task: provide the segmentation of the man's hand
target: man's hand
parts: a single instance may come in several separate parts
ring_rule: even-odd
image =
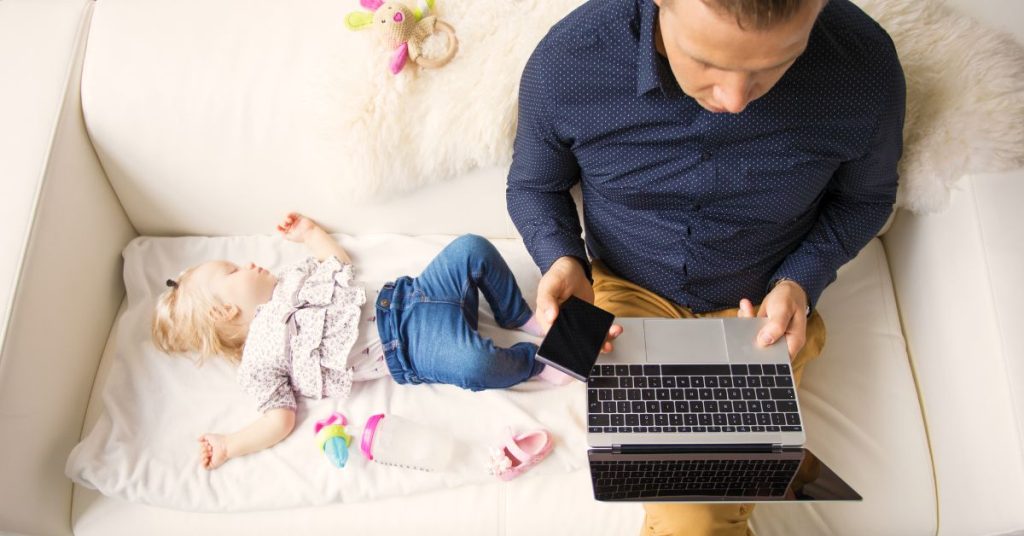
[[[776,342],[781,336],[785,335],[791,360],[797,355],[806,342],[807,310],[808,301],[806,293],[800,285],[791,280],[781,280],[765,298],[757,312],[757,317],[767,317],[769,322],[758,332],[756,344],[760,347],[766,347]],[[749,300],[743,299],[740,303],[739,317],[753,317],[753,306]]]
[[[595,301],[593,289],[581,265],[574,257],[562,257],[555,261],[541,279],[538,285],[536,316],[545,333],[549,330],[557,317],[560,305],[572,295],[591,304]],[[603,353],[609,352],[613,349],[612,341],[622,333],[622,327],[614,324],[610,329],[602,348]]]

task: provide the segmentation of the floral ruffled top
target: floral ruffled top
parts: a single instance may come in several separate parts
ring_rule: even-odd
[[[311,258],[282,270],[270,301],[257,308],[249,330],[238,372],[238,379],[244,391],[253,396],[261,413],[276,408],[296,408],[296,395],[317,399],[325,397],[348,397],[353,381],[367,380],[388,375],[373,316],[373,300],[368,302],[363,287],[353,284],[354,272],[353,266],[331,257],[323,261]]]

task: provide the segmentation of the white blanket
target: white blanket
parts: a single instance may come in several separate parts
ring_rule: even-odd
[[[585,466],[585,399],[583,383],[555,388],[535,379],[510,389],[475,393],[444,385],[400,386],[388,378],[356,385],[348,401],[301,399],[295,431],[281,443],[265,451],[234,460],[211,472],[199,467],[197,437],[204,432],[232,432],[258,417],[252,401],[239,390],[232,365],[217,359],[198,369],[188,358],[164,355],[150,343],[149,325],[155,297],[165,289],[164,280],[201,261],[223,258],[238,263],[252,261],[266,267],[279,267],[304,257],[305,247],[270,236],[214,238],[136,238],[124,251],[127,306],[116,326],[113,362],[101,396],[105,411],[67,460],[66,474],[77,483],[126,500],[190,511],[246,511],[360,501],[493,480],[486,470],[487,448],[501,441],[507,425],[520,431],[541,427],[553,432],[556,447],[547,459],[521,478],[566,472]],[[313,435],[313,423],[336,410],[347,415],[357,432],[368,416],[381,412],[410,418],[460,439],[464,453],[448,473],[433,473],[389,467],[365,460],[354,447],[345,469],[335,469],[317,449]],[[340,238],[357,266],[357,276],[370,288],[403,274],[416,275],[452,237],[434,236],[414,238],[391,235]],[[516,275],[529,303],[534,303],[538,272],[520,242],[509,240],[495,242]],[[481,331],[505,345],[530,336],[498,329],[482,299]]]

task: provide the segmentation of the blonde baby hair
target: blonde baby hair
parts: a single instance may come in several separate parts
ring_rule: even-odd
[[[189,280],[196,267],[192,267],[182,272],[177,281],[167,280],[168,289],[158,297],[151,329],[153,341],[160,350],[169,353],[193,353],[197,365],[202,365],[205,360],[214,356],[222,356],[237,365],[240,361],[247,334],[247,327],[219,319],[216,314],[216,308],[226,306],[206,289],[197,284],[190,284]]]

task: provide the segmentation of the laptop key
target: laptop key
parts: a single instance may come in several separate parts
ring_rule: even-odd
[[[746,388],[741,390],[744,399],[747,400],[752,400],[756,398],[755,394],[754,389],[750,388]]]
[[[639,425],[639,416],[635,414],[630,414],[625,416],[625,422],[627,426],[631,426],[635,427]]]
[[[647,365],[643,365],[643,372],[645,376],[657,376],[661,374],[661,369],[660,365],[654,364],[649,364]]]
[[[713,415],[714,424],[719,426],[723,426],[727,424],[727,420],[726,415],[719,413]]]
[[[648,428],[648,432],[651,433],[661,433],[662,431],[661,427],[657,426],[653,426]]]
[[[776,411],[776,406],[774,401],[770,400],[766,400],[762,402],[763,409],[764,408],[763,412],[771,413]]]
[[[602,376],[615,376],[615,369],[614,365],[601,365],[600,368]]]
[[[615,365],[614,368],[616,376],[628,376],[629,373],[627,365]]]
[[[770,424],[770,416],[765,413],[758,413],[756,418],[759,425],[766,425]],[[800,424],[798,423],[790,423],[793,424]]]
[[[659,402],[653,401],[645,401],[645,407],[646,413],[658,413],[660,406]]]
[[[712,414],[703,413],[698,415],[698,419],[700,424],[704,426],[712,425],[713,423]]]
[[[598,390],[596,389],[588,389],[588,402],[593,402],[598,400]]]
[[[610,416],[602,414],[590,414],[588,417],[588,426],[595,427],[593,426],[598,426],[602,427],[610,425]]]
[[[630,412],[630,403],[625,401],[620,401],[616,403],[616,409],[617,413],[625,414]]]
[[[753,413],[758,413],[762,412],[761,402],[757,401],[751,401],[747,402],[747,411]]]
[[[677,427],[672,426],[668,426],[663,428],[664,433],[677,433]]]
[[[775,376],[765,376],[761,378],[762,386],[767,387],[776,387]]]
[[[618,387],[618,379],[613,377],[590,377],[588,380],[588,386],[598,388],[613,388]]]
[[[727,396],[729,400],[740,400],[742,397],[740,389],[735,388],[727,389]]]
[[[705,376],[704,379],[705,386],[711,388],[715,388],[719,386],[717,376]]]
[[[772,425],[781,425],[786,424],[784,415],[780,413],[772,413],[770,417]]]
[[[732,413],[733,411],[732,402],[727,400],[718,402],[719,410],[724,413]]]
[[[720,376],[718,380],[719,387],[728,388],[732,387],[732,378],[729,376]]]
[[[640,415],[640,423],[642,427],[646,427],[654,425],[654,419],[653,415],[649,414]]]
[[[644,400],[655,400],[655,393],[654,389],[641,389],[641,398]]]
[[[631,401],[641,400],[641,393],[640,389],[627,389],[627,399]]]
[[[786,425],[800,425],[800,418],[798,413],[785,413],[786,421]]]
[[[670,389],[670,400],[685,400],[685,395],[683,389]]]
[[[762,370],[764,375],[776,375],[776,366],[773,364],[762,364]]]
[[[602,412],[611,414],[616,412],[616,407],[615,402],[607,401],[602,403]]]
[[[777,375],[790,375],[790,368],[788,364],[776,364],[776,371]]]
[[[710,400],[714,397],[711,389],[699,389],[698,392],[700,400]]]
[[[745,376],[733,376],[733,385],[738,388],[747,387],[746,378]]]
[[[684,389],[685,399],[690,400],[698,400],[698,389]]]
[[[713,398],[716,400],[727,400],[727,390],[723,388],[718,388],[713,390]]]
[[[795,401],[775,401],[779,412],[797,412],[797,405]]]
[[[754,388],[761,387],[761,382],[759,376],[748,376],[746,379],[747,385]]]
[[[588,433],[601,433],[603,429],[602,427],[588,427]]]
[[[633,432],[636,433],[646,433],[647,431],[647,427],[641,426],[637,427],[633,427]]]
[[[748,375],[761,375],[763,371],[760,364],[748,364]]]
[[[651,388],[662,388],[662,382],[661,378],[656,376],[657,377],[652,377],[648,378],[648,386]]]
[[[745,413],[742,415],[743,425],[752,425],[756,424],[756,419],[755,414],[751,413]]]
[[[648,384],[648,378],[644,377],[635,377],[633,383],[634,383],[634,387],[639,388],[645,388],[649,387]]]
[[[759,388],[755,390],[757,398],[760,400],[766,400],[771,398],[771,394],[769,388]]]
[[[639,376],[643,374],[642,365],[629,365],[629,376]]]
[[[624,377],[619,377],[619,387],[622,388],[628,389],[633,387],[633,378],[628,376]]]
[[[740,425],[742,422],[741,415],[733,413],[728,415],[727,414],[728,424],[735,426]]]
[[[734,401],[733,405],[734,409],[737,413],[743,413],[747,411],[747,405],[745,401],[740,400],[738,401]]]
[[[679,413],[685,413],[689,411],[689,404],[684,401],[675,401],[675,411]]]
[[[613,389],[613,400],[618,401],[623,401],[628,399],[627,393],[627,389]]]
[[[611,389],[599,389],[598,393],[599,395],[599,400],[606,401],[604,400],[609,400],[612,398],[612,394]]]
[[[802,430],[802,426],[782,426],[780,431],[787,432],[797,432]]]
[[[631,412],[637,414],[644,413],[646,407],[644,402],[640,401],[632,401],[631,404]]]
[[[723,426],[722,429],[723,432],[734,432],[736,431],[736,427],[734,426]]]
[[[795,393],[793,389],[789,388],[774,388],[770,390],[771,398],[778,400],[795,400]]]
[[[701,388],[705,387],[703,377],[697,376],[690,378],[691,387],[697,388]]]
[[[677,413],[671,413],[669,416],[670,425],[675,426],[681,426],[683,423],[683,416]]]
[[[588,403],[588,413],[601,413],[602,404],[600,401],[595,400]]]
[[[676,387],[676,382],[675,377],[671,376],[667,376],[662,378],[662,387],[671,389]]]
[[[730,367],[732,375],[744,375],[748,374],[748,369],[747,365],[732,364]]]
[[[699,401],[691,401],[689,404],[690,408],[690,412],[695,413],[703,413],[704,409],[703,403]]]
[[[690,388],[691,386],[688,377],[682,376],[677,376],[675,379],[677,387],[682,388]]]
[[[771,426],[767,426],[766,429],[769,432],[779,432],[781,427],[773,425]]]
[[[674,413],[674,406],[673,402],[669,401],[661,401],[660,404],[660,411],[667,414]]]
[[[655,424],[658,426],[667,426],[669,422],[667,414],[662,414],[658,413],[660,414],[655,415]]]
[[[708,433],[709,432],[720,432],[722,431],[721,427],[717,426],[711,426],[707,428]]]
[[[684,415],[684,421],[687,426],[695,426],[698,424],[698,420],[697,415],[691,413]]]
[[[777,376],[775,379],[776,385],[780,387],[793,387],[793,382],[791,376]]]
[[[750,427],[748,426],[737,426],[737,432],[750,432]]]
[[[707,431],[706,427],[704,426],[697,426],[692,428],[692,431],[696,433],[702,433]]]

